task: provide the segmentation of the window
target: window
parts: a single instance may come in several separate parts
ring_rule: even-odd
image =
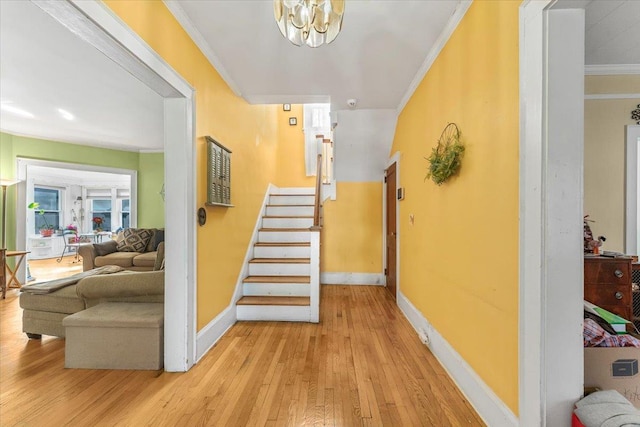
[[[129,199],[125,199],[121,201],[122,205],[121,210],[121,227],[125,229],[130,227],[130,201]]]
[[[44,211],[44,215],[40,215],[36,209],[34,232],[38,233],[41,228],[47,224],[55,229],[60,229],[60,213],[61,209],[60,202],[61,199],[60,190],[52,188],[34,186],[34,202],[39,204],[40,210]]]
[[[112,204],[111,199],[92,199],[91,201],[92,207],[91,212],[92,230],[99,228],[105,231],[111,231],[111,216]],[[100,218],[101,222],[99,224],[96,218]]]

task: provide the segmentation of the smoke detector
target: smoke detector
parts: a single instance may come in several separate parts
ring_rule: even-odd
[[[355,108],[357,104],[357,100],[355,99],[348,99],[347,101],[347,105],[351,108]]]

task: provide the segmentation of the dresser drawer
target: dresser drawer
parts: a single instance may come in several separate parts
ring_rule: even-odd
[[[626,307],[630,307],[632,303],[632,295],[630,286],[604,285],[600,285],[586,284],[584,288],[584,299],[604,308],[605,305],[621,305]]]
[[[585,284],[599,284],[622,285],[630,283],[631,272],[630,263],[629,261],[619,261],[611,259],[606,262],[593,262],[593,260],[585,260],[584,267],[584,280]]]

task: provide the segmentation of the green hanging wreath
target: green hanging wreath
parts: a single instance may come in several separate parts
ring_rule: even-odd
[[[448,123],[438,140],[437,146],[433,148],[430,156],[425,159],[429,162],[429,166],[425,180],[430,179],[439,186],[457,172],[460,167],[462,155],[465,149],[461,142],[461,133],[455,123]]]

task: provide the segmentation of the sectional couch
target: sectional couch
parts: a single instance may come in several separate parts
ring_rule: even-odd
[[[164,270],[159,271],[141,272],[124,271],[111,274],[96,275],[83,277],[81,272],[78,276],[82,277],[77,283],[63,287],[53,292],[41,294],[28,292],[29,287],[25,286],[20,296],[20,306],[24,309],[22,329],[30,338],[39,338],[43,335],[65,337],[65,329],[62,322],[65,317],[104,302],[157,303],[164,303]]]
[[[82,245],[78,251],[83,260],[83,272],[99,267],[110,265],[116,265],[130,271],[147,271],[160,270],[164,264],[164,229],[159,229],[129,228],[118,234],[117,239],[101,243]]]

